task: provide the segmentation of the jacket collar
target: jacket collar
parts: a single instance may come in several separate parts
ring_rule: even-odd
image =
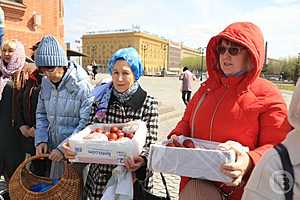
[[[139,88],[137,90],[128,101],[125,102],[125,106],[126,105],[130,107],[134,109],[132,110],[136,110],[135,111],[142,107],[143,104],[146,98],[147,94],[146,90],[145,92],[139,85]],[[118,101],[117,97],[112,93],[111,102]]]

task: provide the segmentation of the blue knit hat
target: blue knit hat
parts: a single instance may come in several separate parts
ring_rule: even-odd
[[[135,80],[138,80],[143,74],[143,66],[141,62],[140,55],[139,57],[138,53],[135,48],[130,47],[128,48],[124,48],[120,49],[113,54],[110,61],[109,62],[108,66],[110,74],[112,74],[113,67],[117,60],[122,59],[124,59],[129,65],[130,66],[135,78]]]
[[[42,38],[35,53],[35,62],[36,66],[41,67],[58,67],[67,66],[68,62],[63,48],[59,43],[54,37],[50,35],[51,36],[46,36]]]

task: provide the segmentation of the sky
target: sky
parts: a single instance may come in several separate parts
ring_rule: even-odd
[[[219,33],[228,25],[237,21],[250,21],[258,25],[261,29],[268,44],[268,58],[277,58],[296,57],[300,51],[300,0],[213,0],[65,0],[64,4],[65,13],[64,17],[65,33],[65,41],[73,43],[81,38],[83,34],[93,31],[125,29],[129,29],[134,25],[140,26],[141,30],[178,42],[183,42],[184,45],[195,48],[205,47],[211,37]]]

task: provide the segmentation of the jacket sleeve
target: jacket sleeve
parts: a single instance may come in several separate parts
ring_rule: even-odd
[[[156,143],[157,139],[159,122],[158,103],[156,100],[152,100],[154,101],[149,101],[150,103],[150,105],[146,111],[146,112],[143,113],[143,119],[147,119],[145,120],[148,131],[146,138],[146,142],[142,151],[140,155],[146,158],[148,157],[150,145]]]
[[[190,102],[188,103],[183,116],[181,120],[177,123],[176,127],[169,133],[168,138],[172,135],[174,134],[177,135],[183,135],[188,137],[191,135],[191,131],[190,122],[192,116],[195,110],[195,108],[200,98],[203,93],[199,89],[192,98]]]
[[[48,143],[48,138],[49,140],[48,133],[49,122],[47,118],[47,115],[45,107],[45,103],[43,95],[43,87],[39,95],[37,107],[36,112],[36,121],[35,140],[35,146],[36,146],[41,143]]]
[[[291,127],[288,122],[288,114],[287,107],[282,96],[277,88],[272,88],[272,90],[265,96],[263,112],[259,115],[260,130],[257,143],[257,148],[249,152],[249,154],[252,160],[255,166],[265,152],[267,150],[284,140],[286,136],[291,129]]]
[[[18,129],[23,125],[27,125],[25,124],[24,113],[24,104],[23,100],[24,92],[24,87],[23,90],[22,88],[18,94],[17,99],[18,103],[17,104],[17,110],[20,112],[17,112],[16,121],[16,126]]]

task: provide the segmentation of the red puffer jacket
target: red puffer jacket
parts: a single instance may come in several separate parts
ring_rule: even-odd
[[[190,136],[193,127],[194,137],[209,140],[220,142],[225,142],[229,140],[233,140],[249,147],[250,151],[249,153],[254,165],[256,164],[267,149],[280,142],[284,139],[291,128],[287,120],[287,108],[283,98],[277,88],[270,82],[259,77],[263,65],[264,55],[264,43],[262,33],[256,26],[251,23],[234,23],[218,35],[212,38],[208,44],[206,61],[209,75],[209,79],[203,83],[187,106],[183,117],[176,127],[170,134]],[[215,50],[220,38],[224,38],[247,47],[250,57],[252,70],[240,77],[226,77],[218,69],[218,58]],[[244,188],[241,185],[232,195],[230,199],[240,199]],[[181,178],[180,190],[182,190],[188,180],[187,176]],[[197,108],[198,103],[204,94],[206,95],[202,104]],[[223,191],[228,192],[232,190],[232,187],[222,187]],[[247,182],[247,175],[243,178]],[[192,118],[194,118],[194,124],[192,124]],[[220,183],[215,184],[220,185]]]

